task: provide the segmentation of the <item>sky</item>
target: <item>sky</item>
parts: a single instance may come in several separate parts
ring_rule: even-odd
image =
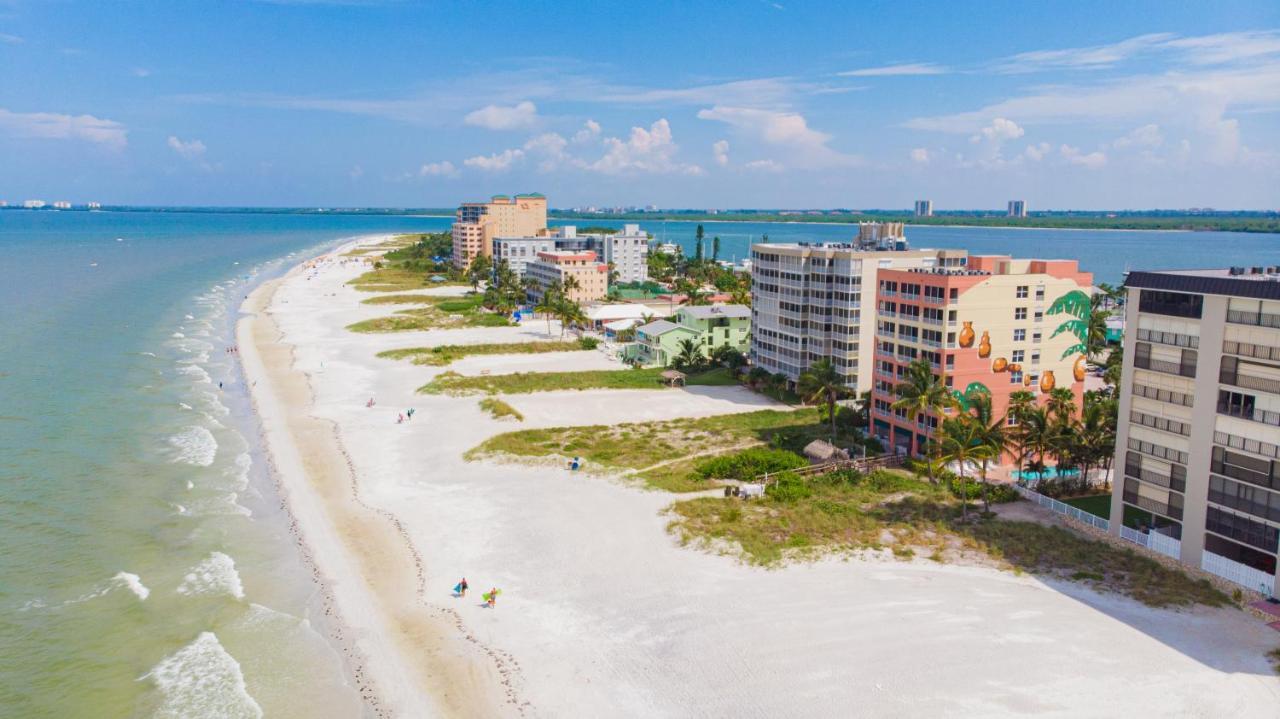
[[[1008,199],[1025,199],[1030,209],[1280,208],[1280,1],[947,2],[770,2],[415,2],[411,0],[168,0],[160,1],[0,0],[0,199],[176,205],[447,207],[497,194],[543,192],[553,207],[654,205],[665,208],[905,208],[929,198],[937,210],[1003,208]]]

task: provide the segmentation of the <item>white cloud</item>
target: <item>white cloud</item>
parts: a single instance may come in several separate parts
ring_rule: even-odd
[[[810,128],[805,118],[799,113],[739,107],[717,106],[697,112],[698,119],[723,122],[754,138],[767,144],[785,148],[789,151],[790,163],[796,166],[812,168],[854,165],[860,163],[860,158],[842,153],[829,147],[830,135]]]
[[[421,166],[418,172],[419,176],[436,176],[453,177],[459,174],[457,169],[451,162],[447,161],[426,163]]]
[[[589,100],[608,103],[653,105],[658,104],[732,105],[756,107],[781,107],[787,105],[796,95],[844,92],[851,88],[835,87],[825,84],[800,81],[789,77],[773,77],[742,80],[683,88],[647,88],[605,87],[597,91]]]
[[[538,119],[536,106],[531,102],[526,100],[511,106],[490,105],[467,114],[464,119],[465,124],[486,128],[492,130],[507,130],[527,128],[536,123]]]
[[[197,160],[203,157],[207,149],[206,145],[200,140],[183,141],[175,136],[169,136],[167,140],[167,145],[180,156],[188,160]]]
[[[1056,69],[1094,70],[1108,68],[1139,53],[1152,50],[1175,36],[1167,33],[1155,33],[1135,37],[1111,44],[1077,48],[1033,51],[1017,54],[997,62],[992,69],[997,72],[1009,74],[1025,73]]]
[[[729,143],[725,140],[720,140],[712,144],[713,157],[716,163],[721,166],[727,166],[729,162],[728,152],[729,148]]]
[[[149,77],[152,73],[152,71],[146,68],[140,67],[133,67],[130,72],[134,77],[143,78]]]
[[[745,163],[744,167],[752,171],[771,172],[780,172],[784,169],[783,165],[771,159],[764,159],[760,160],[756,160]]]
[[[999,143],[1008,140],[1016,139],[1024,135],[1025,131],[1013,121],[999,117],[994,119],[990,125],[981,129],[978,133],[970,137],[970,143],[976,143],[986,141]]]
[[[1113,147],[1120,149],[1131,147],[1143,147],[1152,148],[1162,146],[1164,138],[1159,126],[1153,122],[1137,128],[1125,136],[1117,139],[1112,143]]]
[[[1100,151],[1084,154],[1077,148],[1064,144],[1059,147],[1059,152],[1063,159],[1070,164],[1083,166],[1092,169],[1096,169],[1105,166],[1107,161],[1106,155]]]
[[[21,44],[25,41],[21,36],[4,33],[0,33],[0,44],[7,44],[14,45]]]
[[[919,164],[928,164],[930,161],[930,155],[927,149],[922,147],[911,149],[909,154],[912,161]]]
[[[949,73],[950,69],[944,66],[931,63],[906,63],[879,67],[865,68],[836,73],[840,76],[857,77],[938,75]]]
[[[21,138],[66,139],[82,140],[101,145],[114,150],[122,150],[127,144],[127,128],[121,123],[88,115],[71,115],[55,113],[16,113],[0,108],[0,132]]]
[[[581,144],[589,142],[599,137],[601,133],[601,124],[589,118],[584,124],[584,127],[574,134],[572,139],[574,143]]]
[[[355,165],[349,172],[349,177],[353,180],[357,180],[361,178],[365,173],[361,165]]]
[[[563,163],[571,159],[566,150],[569,143],[565,138],[557,133],[544,133],[528,140],[522,148],[531,154],[540,155],[542,159],[539,164],[539,170],[543,172],[549,172],[557,168]]]
[[[465,166],[488,172],[506,172],[515,164],[523,160],[525,154],[523,150],[517,149],[508,149],[500,153],[496,153],[486,156],[474,156],[463,161]]]
[[[617,174],[632,171],[655,173],[668,173],[703,174],[702,168],[696,165],[682,164],[675,161],[674,157],[678,150],[678,145],[674,142],[669,122],[664,118],[655,121],[648,129],[633,126],[626,140],[613,137],[604,139],[605,154],[593,163],[584,166],[588,169],[608,174]]]
[[[1042,142],[1030,145],[1025,148],[1024,155],[1029,159],[1037,162],[1043,159],[1052,152],[1052,146],[1047,142]]]
[[[1280,30],[1224,33],[1212,35],[1171,40],[1164,46],[1184,51],[1187,61],[1199,65],[1211,65],[1228,63],[1274,55],[1280,55]]]

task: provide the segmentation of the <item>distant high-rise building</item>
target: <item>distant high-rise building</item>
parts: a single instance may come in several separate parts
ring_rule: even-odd
[[[1027,212],[1025,200],[1011,200],[1008,202],[1007,217],[1027,217]]]
[[[451,233],[453,246],[453,263],[455,267],[466,268],[477,255],[492,256],[494,237],[532,237],[546,230],[547,204],[545,196],[535,193],[518,195],[513,198],[503,195],[494,196],[488,203],[463,203],[457,210]]]
[[[40,209],[46,207],[46,202],[42,200],[27,200],[23,202],[23,207],[27,209]]]
[[[914,214],[917,217],[932,217],[933,213],[932,200],[916,200]]]
[[[57,201],[52,204],[55,209],[71,209],[72,205],[69,201]]]

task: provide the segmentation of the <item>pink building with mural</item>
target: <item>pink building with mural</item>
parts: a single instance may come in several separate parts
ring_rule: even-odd
[[[910,417],[891,406],[896,398],[892,389],[903,379],[908,365],[919,359],[927,360],[964,407],[974,392],[988,392],[996,417],[1004,414],[1012,391],[1029,390],[1041,401],[1055,387],[1069,387],[1082,402],[1085,369],[1083,325],[1072,320],[1087,320],[1092,274],[1080,271],[1075,260],[1018,260],[1008,256],[970,256],[964,268],[881,269],[877,275],[877,324],[872,397],[872,432],[891,450],[909,452],[924,445],[937,426],[940,418],[929,416]]]

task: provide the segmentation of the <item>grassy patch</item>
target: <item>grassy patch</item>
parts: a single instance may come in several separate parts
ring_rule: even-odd
[[[409,304],[432,305],[437,304],[441,297],[427,295],[407,294],[391,294],[387,295],[378,295],[362,300],[362,304],[378,305],[389,304]]]
[[[828,437],[828,427],[819,422],[817,409],[807,408],[793,411],[768,410],[720,416],[613,425],[540,429],[505,433],[491,438],[466,453],[469,460],[500,456],[537,460],[550,456],[583,457],[589,467],[622,472],[633,471],[651,487],[676,492],[700,490],[717,486],[696,473],[696,466],[710,456],[762,445],[798,452],[814,438]],[[854,442],[854,437],[843,435],[837,441],[843,445]]]
[[[499,420],[509,417],[517,421],[524,421],[523,415],[516,410],[509,404],[495,398],[485,398],[479,402],[480,408]]]
[[[661,387],[658,369],[630,369],[626,370],[604,370],[577,372],[537,372],[482,376],[464,376],[449,372],[439,375],[426,385],[419,388],[419,392],[430,394],[446,394],[456,396],[472,394],[523,394],[545,391],[598,389],[657,389]]]
[[[420,271],[394,266],[384,266],[379,268],[368,271],[347,283],[356,289],[368,292],[391,292],[418,289],[430,286],[440,286],[448,283],[429,283],[428,275]]]
[[[526,354],[577,351],[584,349],[578,341],[537,341],[533,342],[463,345],[448,345],[426,348],[410,348],[390,350],[379,353],[378,357],[390,359],[411,359],[415,365],[444,366],[468,356],[489,355]]]
[[[698,374],[688,376],[686,380],[686,385],[691,386],[735,386],[740,384],[731,371],[726,368],[721,367]]]
[[[1102,518],[1109,518],[1110,514],[1111,498],[1110,494],[1095,495],[1071,498],[1062,500],[1066,504],[1073,506]]]
[[[663,368],[578,371],[574,372],[536,372],[481,376],[464,376],[453,373],[442,373],[417,391],[424,393],[459,396],[473,394],[523,394],[546,391],[601,389],[659,389],[663,387],[661,376]],[[687,385],[715,385],[724,384],[719,378],[718,369],[705,373],[688,377]],[[701,381],[706,376],[708,381]]]
[[[467,295],[458,297],[416,296],[414,301],[423,306],[401,310],[393,315],[366,320],[349,325],[347,329],[357,332],[386,332],[467,327],[492,327],[511,326],[508,317],[483,310],[482,304],[483,298],[479,295]]]
[[[1224,605],[1230,600],[1210,585],[1134,552],[1061,529],[1033,523],[990,519],[967,523],[959,522],[960,503],[942,487],[899,473],[877,471],[865,476],[852,472],[835,473],[808,481],[784,475],[764,499],[747,501],[731,498],[699,498],[674,504],[669,529],[685,543],[713,546],[736,543],[746,561],[769,566],[789,557],[807,558],[835,551],[892,549],[896,556],[925,556],[940,562],[976,555],[995,559],[1008,568],[1056,578],[1090,583],[1096,589],[1120,593],[1152,606]]]

